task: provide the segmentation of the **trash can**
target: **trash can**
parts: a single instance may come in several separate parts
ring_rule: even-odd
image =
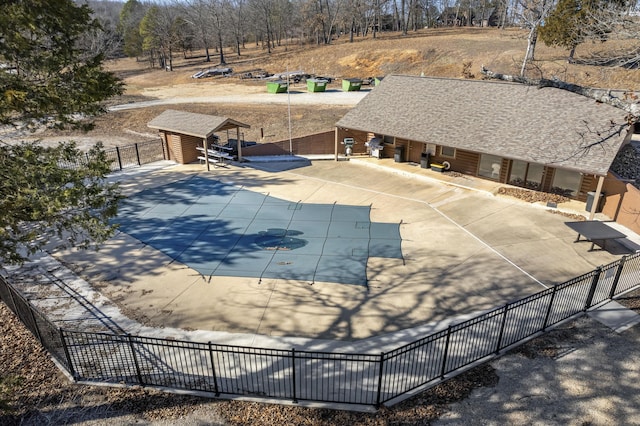
[[[345,147],[345,155],[348,156],[352,155],[353,151],[353,146],[355,142],[354,138],[344,138],[344,139],[342,143]]]
[[[394,158],[394,162],[403,162],[403,149],[404,147],[400,146],[402,147],[396,147],[395,149]]]
[[[283,80],[278,80],[280,81],[273,81],[267,82],[267,92],[270,93],[286,93],[288,88],[288,82]]]
[[[587,192],[587,197],[585,211],[590,212],[592,208],[595,198],[596,193],[594,192]],[[600,193],[600,195],[596,208],[595,212],[599,213],[600,212],[601,212],[603,207],[605,198],[605,194],[604,193]]]
[[[420,164],[421,168],[425,168],[426,169],[430,167],[430,154],[426,152],[422,152],[424,153],[421,153],[421,157]]]
[[[361,89],[362,83],[362,79],[352,78],[342,79],[342,87],[343,91],[358,91]]]
[[[317,79],[311,78],[313,79],[307,79],[306,84],[307,82],[307,88],[308,92],[324,92],[326,88],[328,81],[329,80],[323,79]]]

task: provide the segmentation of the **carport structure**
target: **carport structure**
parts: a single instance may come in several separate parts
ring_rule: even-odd
[[[242,160],[242,147],[240,141],[240,128],[250,128],[250,125],[225,117],[174,110],[167,110],[146,124],[150,128],[157,129],[167,149],[168,158],[182,164],[186,164],[196,161],[199,155],[198,147],[202,147],[206,153],[210,144],[215,144],[218,139],[215,133],[227,131],[227,138],[229,142],[229,131],[235,129],[236,133],[236,141],[238,152],[238,161]],[[207,165],[207,170],[209,170],[208,156],[205,156]]]

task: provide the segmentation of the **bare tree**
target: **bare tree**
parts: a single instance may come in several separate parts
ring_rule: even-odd
[[[604,119],[599,122],[593,122],[584,121],[582,129],[577,132],[575,143],[572,150],[563,158],[551,158],[545,161],[552,162],[557,162],[588,156],[593,149],[604,149],[609,141],[615,140],[628,131],[640,120],[640,99],[636,94],[628,91],[621,94],[614,93],[610,90],[596,89],[565,82],[558,79],[531,79],[526,77],[509,75],[493,72],[482,66],[481,73],[487,78],[519,83],[540,88],[551,87],[572,92],[589,98],[601,103],[605,103],[627,112],[623,120],[617,119]],[[545,148],[544,152],[554,152]]]
[[[254,26],[256,34],[256,43],[260,40],[266,41],[267,53],[272,53],[272,48],[275,47],[273,40],[273,16],[275,8],[275,0],[250,0],[250,6],[253,10],[254,14]]]
[[[310,28],[315,35],[316,43],[330,44],[337,23],[343,12],[343,4],[347,0],[308,0],[303,6],[303,12],[304,24]]]
[[[552,87],[572,92],[595,100],[598,102],[607,104],[623,110],[628,113],[626,121],[626,125],[631,126],[640,120],[640,98],[635,93],[627,91],[618,96],[610,89],[601,89],[591,88],[567,82],[557,79],[548,79],[544,78],[538,79],[532,79],[525,77],[497,73],[487,69],[483,66],[480,72],[487,78],[519,83],[527,85],[539,87]]]
[[[208,18],[211,22],[217,43],[217,47],[220,57],[219,63],[223,65],[227,63],[224,56],[224,49],[225,45],[224,40],[226,12],[228,10],[225,5],[227,0],[208,0],[206,9]]]
[[[208,0],[176,0],[175,4],[180,10],[187,24],[193,27],[199,43],[205,50],[205,62],[211,62],[210,48],[213,39],[212,28],[209,21],[208,10]]]
[[[92,9],[92,18],[96,20],[99,24],[100,30],[89,32],[80,40],[84,49],[90,52],[103,54],[107,58],[118,57],[122,52],[123,46],[122,39],[118,32],[119,17],[122,7],[122,3],[105,0],[100,1],[93,0],[85,2]]]
[[[527,38],[527,47],[521,67],[520,76],[524,77],[526,72],[527,66],[529,62],[535,60],[535,49],[538,37],[538,31],[539,27],[552,9],[554,4],[553,0],[517,0],[519,8],[518,16],[522,25],[529,30]]]
[[[143,47],[150,52],[152,65],[156,54],[159,55],[160,63],[161,67],[168,71],[173,71],[173,53],[176,47],[180,45],[179,34],[180,34],[179,27],[185,23],[178,13],[177,9],[168,5],[159,6],[155,5],[149,9],[140,24],[140,32],[143,37]]]
[[[236,47],[236,52],[238,56],[241,56],[241,48],[245,48],[245,41],[246,21],[248,16],[246,4],[245,0],[231,0],[226,3],[227,11],[226,15],[228,18],[230,31]]]
[[[587,57],[574,62],[590,65],[603,66],[617,66],[632,69],[640,69],[640,16],[629,16],[629,8],[610,3],[609,7],[587,10],[587,19],[591,25],[581,28],[581,34],[585,41],[598,42],[602,43],[603,48]]]

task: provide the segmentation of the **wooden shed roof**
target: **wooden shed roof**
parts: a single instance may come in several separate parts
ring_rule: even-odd
[[[568,91],[552,88],[539,88],[520,84],[489,81],[431,78],[392,75],[387,77],[337,123],[338,127],[370,132],[509,158],[569,169],[589,174],[606,175],[626,136],[626,112],[616,108]]]
[[[173,110],[167,110],[146,124],[150,128],[198,137],[205,139],[216,132],[240,127],[245,128],[250,128],[250,125],[224,117]]]

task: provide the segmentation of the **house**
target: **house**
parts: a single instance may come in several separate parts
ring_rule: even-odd
[[[428,156],[431,163],[444,164],[453,171],[530,189],[561,194],[584,202],[589,192],[596,191],[598,197],[604,180],[618,151],[631,137],[624,111],[571,92],[554,88],[541,88],[506,82],[389,75],[336,124],[336,141],[351,138],[364,144],[375,138],[383,142],[382,156],[417,163]]]
[[[468,7],[450,6],[444,8],[442,12],[437,18],[437,22],[439,26],[478,26],[482,27],[497,26],[499,21],[498,9],[494,7],[487,7],[483,6],[473,7]]]

